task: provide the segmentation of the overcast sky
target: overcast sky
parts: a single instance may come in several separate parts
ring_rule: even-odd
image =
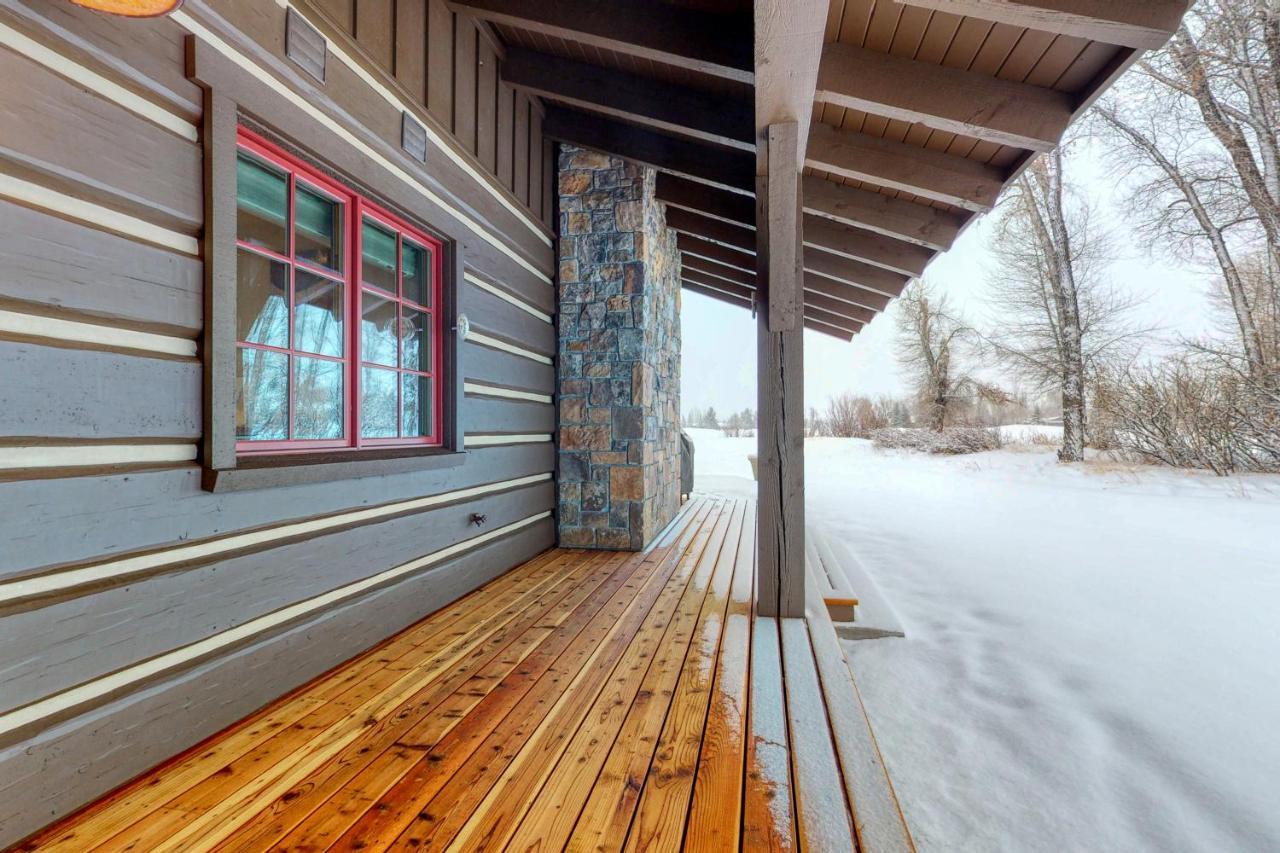
[[[1095,213],[1114,235],[1117,257],[1107,272],[1116,287],[1142,295],[1146,299],[1136,310],[1135,319],[1143,325],[1158,327],[1167,338],[1208,334],[1213,326],[1207,296],[1215,281],[1205,268],[1176,260],[1158,248],[1148,253],[1127,230],[1113,185],[1097,151],[1081,145],[1070,156],[1070,173],[1080,188],[1091,195]],[[748,311],[685,290],[682,299],[682,404],[684,411],[711,405],[721,414],[756,407],[755,362],[756,326]],[[892,306],[847,343],[809,331],[805,331],[805,405],[823,409],[830,397],[845,391],[869,396],[909,394],[906,382],[898,368],[894,353],[895,325]],[[989,249],[993,219],[989,216],[972,225],[949,251],[933,261],[926,275],[947,294],[960,313],[980,327],[989,326],[988,294],[993,262]]]

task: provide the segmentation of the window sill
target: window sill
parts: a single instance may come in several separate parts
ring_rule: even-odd
[[[217,469],[205,467],[202,479],[203,489],[212,492],[228,492],[319,483],[456,467],[464,463],[468,453],[435,447],[428,450],[401,447],[382,450],[368,450],[359,452],[317,453],[313,455],[283,454],[238,457],[236,468]]]

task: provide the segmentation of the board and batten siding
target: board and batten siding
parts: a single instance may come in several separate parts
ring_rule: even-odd
[[[65,3],[7,0],[0,4],[0,76],[23,84],[0,87],[0,394],[0,847],[19,840],[554,544],[555,311],[550,148],[540,136],[542,106],[500,84],[498,44],[483,26],[436,0],[377,2],[358,0],[190,0],[172,17],[139,22],[94,14]],[[473,332],[458,348],[464,385],[459,420],[468,452],[462,464],[411,472],[227,492],[205,492],[197,455],[202,433],[204,299],[202,90],[186,76],[196,48],[275,100],[260,107],[290,123],[279,131],[306,150],[303,134],[319,134],[365,164],[389,203],[459,240],[465,264],[457,298]],[[328,42],[325,82],[310,78],[284,56],[285,21],[290,9],[314,25]],[[401,118],[406,111],[428,131],[425,165],[400,149]]]

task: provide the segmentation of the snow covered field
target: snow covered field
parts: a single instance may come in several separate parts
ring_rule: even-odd
[[[903,620],[908,638],[847,643],[869,713],[917,842],[923,851],[1280,851],[1280,477],[1229,478],[1118,465],[1058,466],[1051,446],[1026,446],[964,457],[942,458],[875,450],[867,441],[813,438],[807,442],[808,515],[850,545]],[[693,430],[699,489],[748,493],[753,438],[727,439],[712,431]]]

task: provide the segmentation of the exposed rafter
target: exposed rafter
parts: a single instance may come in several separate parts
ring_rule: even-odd
[[[748,83],[753,82],[752,21],[743,17],[713,14],[659,3],[641,4],[618,0],[452,0],[452,5],[484,20],[546,35],[574,40],[586,45]]]
[[[818,316],[815,312],[820,311],[832,316],[821,318],[835,325],[842,325],[851,329],[859,328],[874,319],[877,313],[863,307],[806,290],[804,294],[804,304],[807,316]],[[754,284],[744,284],[730,281],[687,267],[682,270],[682,278],[686,281],[737,295],[741,297],[754,300],[757,292]]]
[[[754,187],[754,155],[679,138],[588,113],[554,105],[547,107],[543,128],[547,136],[585,148],[613,154],[632,161],[716,187],[750,193]]]
[[[717,189],[670,174],[660,173],[656,176],[655,196],[658,200],[676,208],[699,213],[709,217],[754,228],[755,224],[755,205],[753,197]]]
[[[736,306],[751,310],[755,307],[751,300],[711,287],[704,286],[686,279],[682,283],[683,287],[692,292]],[[847,342],[851,340],[855,332],[840,328],[821,322],[806,315],[803,320],[803,325],[805,329],[821,333]]]
[[[755,274],[757,262],[755,256],[736,249],[727,247],[693,235],[678,233],[677,240],[680,252],[709,260]]]
[[[895,0],[902,5],[944,11],[951,14],[969,16],[1009,25],[1141,49],[1157,49],[1162,47],[1176,29],[1189,4],[1184,0]]]
[[[508,49],[502,68],[503,79],[522,90],[560,103],[583,108],[666,132],[672,132],[712,143],[754,151],[754,123],[751,101],[691,89],[645,77],[516,47]]]
[[[878,291],[853,283],[840,281],[813,273],[806,273],[803,282],[806,301],[810,300],[815,293],[875,312],[882,311],[889,304],[891,297]],[[756,289],[757,281],[756,274],[710,260],[687,254],[682,254],[682,265],[685,270],[693,270],[703,275]],[[849,316],[861,317],[856,311]]]
[[[910,202],[872,191],[839,185],[815,176],[806,176],[803,180],[803,202],[806,213],[863,228],[933,249],[945,250],[950,247],[964,226],[968,215]]]
[[[1001,170],[978,161],[865,134],[839,129],[820,123],[814,123],[811,128],[805,164],[813,168],[976,211],[987,211],[993,207],[1002,188],[1004,176]]]
[[[921,275],[935,253],[925,247],[809,214],[804,219],[804,240],[806,248],[806,268],[811,254],[814,250],[826,252],[850,259],[862,261],[909,276]]]
[[[996,78],[989,75],[896,56],[848,44],[834,43],[824,46],[815,100],[853,109],[1001,144],[1045,152],[1056,146],[1071,119],[1075,105],[1072,96],[1046,88]]]

